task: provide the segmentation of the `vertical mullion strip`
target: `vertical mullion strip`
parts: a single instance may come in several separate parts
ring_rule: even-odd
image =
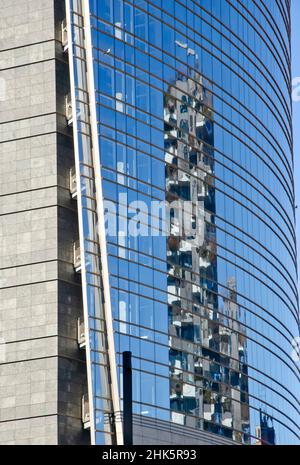
[[[84,0],[84,9],[83,9],[86,50],[88,87],[90,102],[90,117],[91,131],[93,146],[93,160],[95,176],[98,223],[98,233],[100,246],[104,300],[104,308],[107,331],[108,351],[110,366],[111,383],[112,393],[112,400],[114,412],[116,435],[116,441],[118,445],[123,445],[123,429],[121,419],[120,401],[117,372],[117,367],[112,314],[109,278],[107,248],[105,226],[104,209],[100,160],[100,153],[98,135],[98,129],[96,105],[92,44],[89,0]]]
[[[91,358],[89,317],[87,289],[86,268],[85,258],[84,235],[82,209],[81,184],[80,167],[80,159],[78,137],[78,131],[76,109],[76,90],[74,68],[74,55],[73,57],[74,46],[72,38],[72,24],[70,0],[66,0],[66,15],[68,35],[69,51],[69,59],[70,81],[72,105],[73,117],[73,134],[75,161],[77,186],[77,200],[80,244],[80,251],[82,267],[81,272],[84,319],[84,324],[86,339],[86,353],[87,375],[88,392],[90,416],[90,428],[91,444],[95,446],[95,423],[93,401],[94,398],[93,393],[92,370]]]

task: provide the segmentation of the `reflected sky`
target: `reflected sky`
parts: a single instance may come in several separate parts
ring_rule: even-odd
[[[300,241],[300,170],[300,101],[294,103],[294,112],[293,116],[294,128],[294,145],[295,167],[295,171],[296,191],[298,208],[297,215],[297,229],[298,245]],[[298,51],[299,47],[300,39],[300,32],[299,28],[300,20],[300,3],[296,0],[292,0],[292,71],[292,76],[296,77],[300,76],[300,59]],[[298,269],[300,265],[300,259],[298,253]]]

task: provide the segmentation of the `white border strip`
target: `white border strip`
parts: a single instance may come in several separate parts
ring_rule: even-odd
[[[123,428],[120,413],[120,402],[117,373],[116,353],[115,349],[112,312],[111,304],[109,278],[107,248],[105,227],[104,208],[100,159],[100,152],[99,147],[95,89],[94,81],[93,58],[91,30],[89,0],[83,0],[84,4],[83,10],[86,48],[88,88],[90,101],[90,119],[93,148],[93,160],[96,189],[97,212],[98,218],[98,231],[101,257],[104,300],[104,308],[107,331],[108,349],[108,353],[110,365],[111,385],[113,408],[115,415],[115,419],[116,439],[117,445],[123,445]]]
[[[81,184],[80,173],[80,162],[78,140],[78,133],[76,109],[76,97],[74,73],[73,44],[72,37],[71,14],[70,0],[66,0],[66,12],[67,28],[69,48],[69,59],[70,81],[72,105],[73,117],[73,132],[74,148],[76,172],[77,188],[77,200],[79,228],[80,242],[80,251],[82,267],[81,266],[82,289],[85,333],[86,345],[87,384],[88,386],[88,391],[90,415],[90,428],[91,444],[95,446],[95,425],[93,401],[93,396],[92,381],[90,349],[89,324],[87,289],[85,260],[84,245],[84,238],[82,212]]]

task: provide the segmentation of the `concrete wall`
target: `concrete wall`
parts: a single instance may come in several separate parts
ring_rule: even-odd
[[[66,126],[64,115],[64,96],[68,89],[68,65],[60,43],[60,21],[64,16],[64,0],[0,0],[1,21],[0,34],[0,83],[2,87],[0,107],[0,337],[4,342],[5,355],[0,366],[0,444],[79,444],[88,441],[88,435],[83,432],[81,422],[81,395],[86,391],[85,360],[77,345],[77,318],[82,312],[80,278],[74,275],[72,263],[72,242],[78,237],[76,202],[69,197],[69,169],[73,164],[72,133]]]

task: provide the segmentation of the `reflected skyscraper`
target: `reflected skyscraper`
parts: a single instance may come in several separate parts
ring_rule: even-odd
[[[74,340],[74,324],[78,329],[78,340],[67,351],[68,358],[80,359],[81,377],[77,381],[74,361],[58,405],[69,405],[58,416],[75,418],[79,408],[82,422],[64,421],[64,442],[82,441],[100,445],[123,444],[123,351],[132,351],[134,444],[296,444],[300,442],[299,413],[300,374],[299,365],[292,357],[292,340],[299,335],[291,113],[290,46],[290,1],[281,0],[67,0],[56,2],[56,35],[59,39],[59,60],[65,64],[56,77],[60,106],[59,121],[71,155],[59,162],[59,179],[70,179],[67,208],[78,216],[78,229],[73,217],[72,239],[68,239],[70,226],[62,225],[61,242],[74,258],[65,257],[59,279],[76,285],[77,312],[72,313],[73,293],[61,290],[68,318],[61,326],[70,340]]]
[[[260,424],[256,429],[256,435],[259,439],[257,440],[256,445],[275,445],[276,443],[276,436],[272,417],[260,411]]]

